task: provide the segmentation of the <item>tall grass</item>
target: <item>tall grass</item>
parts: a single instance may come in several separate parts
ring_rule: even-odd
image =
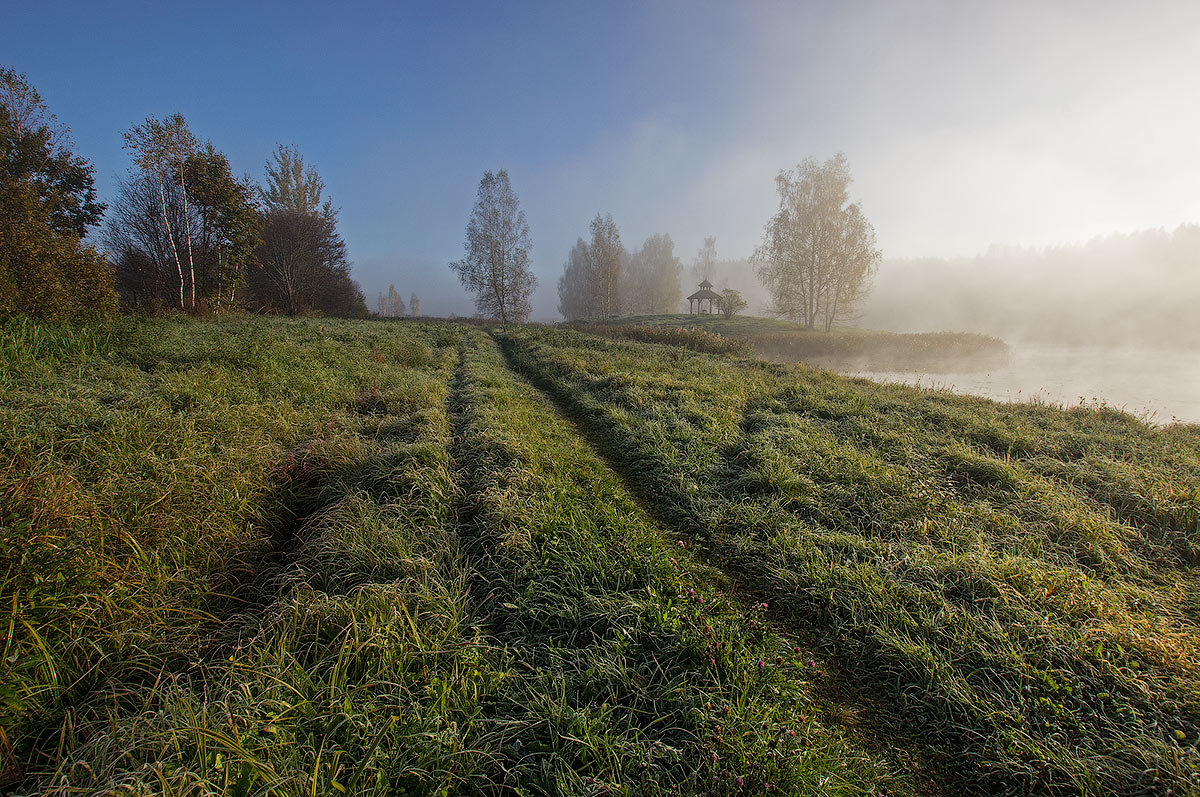
[[[511,375],[494,343],[477,331],[446,325],[249,320],[231,325],[151,321],[104,358],[25,373],[2,406],[20,425],[9,446],[38,452],[72,475],[72,493],[106,509],[70,535],[47,515],[54,484],[10,512],[22,525],[5,543],[9,557],[22,546],[47,557],[73,539],[75,576],[40,592],[38,572],[66,572],[62,561],[9,571],[3,596],[18,627],[6,655],[36,662],[34,630],[47,641],[47,666],[7,669],[4,684],[21,698],[4,717],[12,739],[5,785],[29,793],[494,794],[862,793],[877,788],[905,794],[922,782],[901,758],[866,746],[814,690],[820,675],[807,650],[742,603],[724,579],[662,533],[578,434],[533,388]],[[40,486],[48,476],[29,454],[4,482]],[[61,411],[50,424],[24,404],[37,397]]]
[[[1007,405],[775,366],[694,355],[678,360],[634,343],[583,344],[576,333],[508,329],[498,334],[514,362],[583,423],[598,444],[666,521],[693,537],[712,560],[756,590],[791,628],[818,627],[825,646],[856,675],[860,689],[888,697],[898,722],[918,733],[971,788],[992,792],[1179,793],[1199,788],[1200,636],[1192,593],[1197,584],[1195,504],[1200,475],[1200,448],[1191,434],[1151,428],[1122,413]]]

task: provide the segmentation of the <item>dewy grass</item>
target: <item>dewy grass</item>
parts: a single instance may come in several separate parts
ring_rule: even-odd
[[[17,793],[454,794],[816,794],[986,792],[1195,793],[1200,435],[1194,427],[1149,428],[1117,412],[1008,406],[790,368],[550,330],[495,330],[504,352],[478,327],[437,323],[179,319],[135,322],[113,333],[20,325],[0,329],[0,351],[25,352],[0,383],[0,543],[5,639],[0,674],[0,779]]]
[[[481,579],[475,590],[489,610],[485,627],[529,670],[497,695],[511,745],[525,752],[513,761],[503,782],[514,787],[532,786],[537,793],[862,793],[875,789],[908,789],[914,778],[884,757],[865,751],[819,715],[810,682],[815,676],[809,654],[766,624],[759,609],[739,606],[720,574],[695,563],[688,550],[663,534],[575,431],[531,386],[513,378],[491,341],[469,341],[461,381],[461,442],[456,457],[472,475],[464,512],[464,538]]]
[[[818,628],[824,643],[866,688],[889,696],[898,720],[925,739],[962,781],[985,791],[1184,792],[1199,788],[1200,650],[1193,591],[1197,583],[1196,489],[1200,481],[1200,447],[1189,429],[1153,429],[1117,412],[1010,405],[842,378],[826,373],[698,355],[664,357],[658,349],[557,331],[505,329],[498,334],[515,363],[586,426],[596,442],[665,521],[695,539],[711,559],[767,599],[780,623]]]

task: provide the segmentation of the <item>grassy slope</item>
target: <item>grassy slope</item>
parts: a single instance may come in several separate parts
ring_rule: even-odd
[[[68,791],[348,793],[687,793],[912,791],[918,787],[909,762],[864,746],[813,691],[821,673],[802,646],[731,596],[726,580],[662,534],[594,453],[534,389],[512,377],[491,340],[466,327],[262,321],[218,323],[148,322],[107,338],[28,327],[6,329],[3,345],[40,356],[8,361],[0,406],[17,431],[5,444],[9,467],[0,488],[24,503],[6,503],[4,605],[11,605],[4,674],[8,785],[26,791]],[[75,522],[59,507],[103,505]],[[53,567],[71,578],[39,587]],[[55,471],[70,479],[46,484]]]
[[[257,320],[211,323],[154,320],[100,333],[11,323],[0,329],[0,536],[7,635],[0,665],[5,782],[24,791],[406,793],[837,793],[929,791],[920,761],[934,761],[972,791],[1195,792],[1200,432],[1194,427],[1148,428],[1118,413],[1012,406],[563,332],[511,329],[498,334],[507,355],[582,425],[587,441],[531,386],[515,376],[481,330],[438,324]],[[914,759],[889,743],[915,736],[925,749]]]
[[[821,640],[867,689],[889,697],[898,724],[914,729],[974,788],[1137,793],[1196,790],[1200,717],[1200,614],[1195,596],[1200,555],[1200,432],[1194,427],[1149,428],[1120,413],[1004,405],[757,363],[741,362],[560,332],[507,330],[500,336],[514,362],[583,422],[600,448],[671,524],[694,537],[710,558],[770,600],[775,618],[795,628],[817,626]]]

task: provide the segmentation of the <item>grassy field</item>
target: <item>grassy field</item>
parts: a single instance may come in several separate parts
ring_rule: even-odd
[[[595,334],[651,342],[671,343],[696,349],[717,352],[722,348],[731,354],[740,342],[761,358],[782,363],[802,362],[818,367],[844,371],[914,371],[935,372],[985,369],[1003,362],[1008,354],[1007,345],[995,338],[978,334],[949,332],[899,334],[848,327],[836,327],[829,332],[805,329],[801,324],[779,319],[749,316],[738,316],[666,314],[613,319],[574,327]],[[677,341],[664,339],[668,330],[693,330],[699,345],[689,345],[682,337]]]
[[[449,794],[685,794],[1200,793],[1200,427],[1151,428],[1114,411],[1003,405],[710,353],[539,328],[485,328],[445,323],[161,319],[79,331],[10,320],[0,327],[0,596],[6,636],[0,663],[0,787],[20,793]]]

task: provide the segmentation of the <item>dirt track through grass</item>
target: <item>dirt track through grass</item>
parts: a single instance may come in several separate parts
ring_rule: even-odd
[[[783,613],[771,611],[769,600],[775,595],[755,584],[712,549],[706,549],[707,534],[688,520],[690,515],[673,512],[670,505],[657,500],[651,485],[630,475],[624,459],[615,451],[621,442],[608,440],[585,422],[561,393],[514,360],[511,349],[498,339],[507,367],[537,390],[622,485],[626,494],[635,502],[666,538],[677,540],[701,566],[720,573],[719,590],[743,615],[760,617],[778,636],[816,665],[811,675],[814,689],[827,720],[839,725],[859,743],[882,757],[901,761],[927,793],[950,793],[938,755],[912,738],[908,730],[880,707],[859,681],[843,671],[837,659],[820,651],[821,639],[811,626]]]
[[[1193,748],[1196,551],[1194,490],[1200,464],[1197,429],[1150,430],[1116,414],[1009,408],[684,351],[547,330],[423,324],[255,320],[210,323],[152,321],[106,338],[51,330],[18,330],[0,378],[0,413],[12,433],[0,438],[0,543],[11,565],[0,588],[11,629],[0,665],[0,778],[23,793],[162,792],[425,794],[931,793],[936,792],[1188,793]]]
[[[847,380],[827,374],[686,354],[659,347],[603,341],[567,332],[506,328],[497,335],[516,364],[576,416],[619,471],[666,517],[695,528],[706,551],[790,618],[789,627],[817,629],[825,646],[870,690],[971,788],[989,792],[1180,793],[1196,787],[1195,625],[1187,613],[1188,584],[1196,582],[1194,534],[1198,461],[1194,428],[1152,430],[1121,414],[1010,406]],[[1078,494],[1075,480],[1048,481],[1038,470],[1067,462],[1105,503]],[[1157,520],[1129,524],[1130,506]]]

